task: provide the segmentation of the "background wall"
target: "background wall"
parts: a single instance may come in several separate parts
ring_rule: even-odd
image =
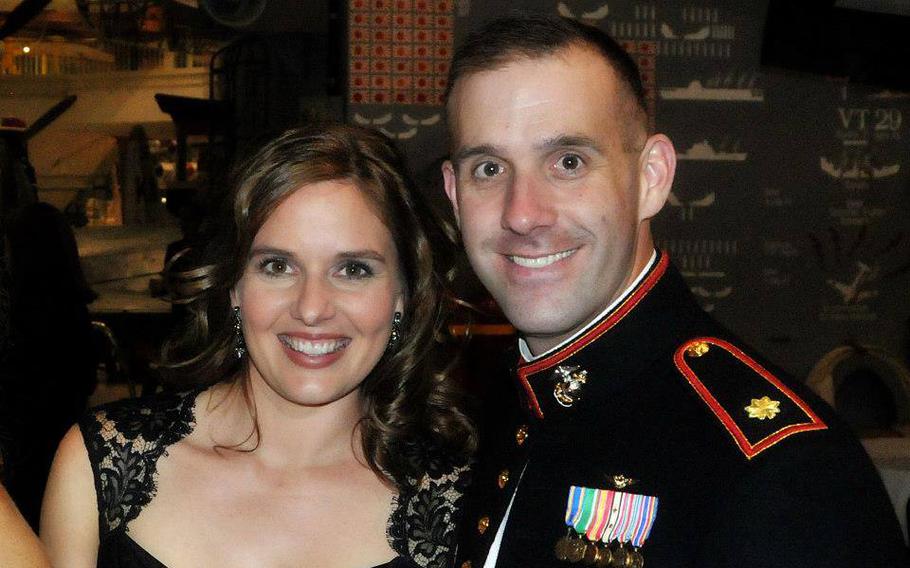
[[[705,309],[785,369],[802,377],[826,353],[850,340],[879,346],[905,361],[910,333],[910,147],[909,136],[910,94],[834,78],[761,67],[760,63],[767,2],[747,0],[687,2],[664,1],[542,0],[511,2],[496,0],[350,0],[348,119],[378,127],[399,140],[437,204],[444,205],[437,166],[445,155],[445,128],[440,100],[452,47],[466,32],[516,7],[531,12],[562,14],[595,24],[623,42],[639,62],[648,88],[655,127],[673,139],[680,159],[672,197],[654,225],[659,244],[683,272]]]

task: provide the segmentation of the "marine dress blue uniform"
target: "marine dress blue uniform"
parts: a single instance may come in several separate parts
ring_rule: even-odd
[[[558,567],[576,565],[672,567],[907,567],[907,553],[894,512],[877,473],[860,444],[827,406],[800,384],[774,370],[700,309],[680,275],[660,253],[647,274],[621,303],[573,340],[532,363],[522,360],[512,368],[514,388],[494,403],[497,425],[486,431],[462,532],[456,566],[481,568],[509,506],[496,566],[506,568]],[[625,504],[610,513],[609,508],[566,519],[572,487]],[[632,503],[653,505],[635,510]]]

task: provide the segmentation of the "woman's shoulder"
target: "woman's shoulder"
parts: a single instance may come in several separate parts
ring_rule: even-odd
[[[428,442],[412,445],[409,452],[423,474],[418,477],[408,476],[407,483],[400,493],[389,524],[389,534],[394,547],[400,553],[411,558],[420,566],[447,566],[451,563],[464,494],[468,485],[472,465],[470,460],[447,451],[439,446]]]
[[[449,451],[441,446],[430,443],[420,444],[417,461],[421,466],[423,475],[419,480],[415,479],[417,490],[427,490],[435,486],[450,484],[459,488],[467,484],[471,470],[472,462],[469,458]]]
[[[88,445],[99,446],[123,445],[134,442],[169,445],[187,435],[195,424],[194,402],[201,389],[188,390],[190,391],[160,393],[149,397],[124,399],[97,406],[84,415],[79,424]]]
[[[160,394],[146,398],[121,400],[96,407],[87,413],[79,423],[92,469],[96,490],[102,538],[113,531],[126,526],[154,496],[157,460],[166,453],[168,447],[189,435],[195,426],[194,405],[201,388],[189,391]]]

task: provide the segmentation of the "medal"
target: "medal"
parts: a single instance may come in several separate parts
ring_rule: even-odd
[[[597,550],[596,543],[599,539],[602,532],[606,496],[603,491],[584,487],[571,486],[569,493],[565,516],[565,523],[568,528],[568,534],[558,540],[554,548],[557,559],[573,562],[579,562],[588,558],[593,558],[588,563],[596,562]],[[584,536],[591,542],[586,542]]]
[[[651,529],[656,518],[658,502],[658,497],[606,490],[607,493],[614,493],[610,518],[601,539],[604,543],[617,542],[621,543],[630,542],[637,550],[648,537]]]
[[[609,566],[612,554],[609,548],[598,544],[589,544],[587,548],[585,556],[583,560],[585,564],[601,567]]]
[[[567,535],[559,539],[556,544],[554,548],[555,555],[558,560],[563,561],[568,561],[568,548],[571,540],[571,536],[567,534]]]
[[[589,565],[595,565],[600,555],[599,548],[596,544],[588,544],[586,548],[584,556],[582,560],[584,564]]]
[[[570,539],[567,549],[567,560],[574,563],[579,562],[584,558],[586,552],[587,546],[583,539],[579,537],[574,537]]]
[[[611,565],[613,556],[612,551],[607,545],[599,545],[599,547],[601,554],[597,564],[598,567],[603,567],[605,568]]]
[[[610,566],[614,568],[627,568],[628,553],[625,549],[621,543],[613,552]]]
[[[554,550],[557,559],[575,563],[583,561],[586,565],[620,568],[642,568],[645,562],[639,550],[648,537],[656,517],[658,497],[623,492],[612,490],[570,486],[564,521],[567,527],[567,535],[557,541]],[[626,543],[630,544],[632,548],[626,548]]]

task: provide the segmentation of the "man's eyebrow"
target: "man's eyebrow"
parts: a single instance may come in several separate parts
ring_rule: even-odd
[[[550,151],[560,148],[574,147],[587,148],[599,153],[603,152],[601,144],[591,137],[580,135],[561,135],[551,138],[547,138],[534,146],[540,151]],[[481,155],[489,155],[496,156],[500,155],[500,151],[494,146],[489,144],[478,145],[462,148],[453,154],[451,160],[456,167],[463,161],[474,156]]]
[[[570,147],[577,147],[588,148],[599,153],[603,151],[600,144],[592,138],[580,135],[560,135],[555,137],[543,140],[535,146],[540,150],[545,151],[549,151],[554,149]]]
[[[453,154],[451,160],[454,165],[457,166],[463,161],[471,157],[479,155],[497,155],[497,151],[494,146],[487,144],[480,145],[462,148]]]

